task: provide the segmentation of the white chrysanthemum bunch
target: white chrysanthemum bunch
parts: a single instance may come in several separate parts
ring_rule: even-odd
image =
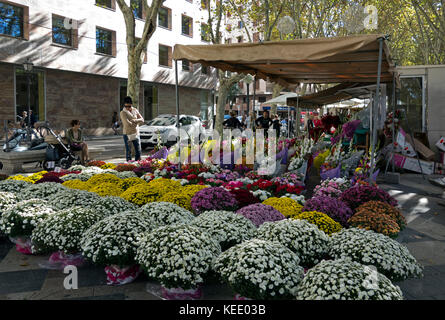
[[[74,254],[80,252],[80,241],[84,232],[95,223],[103,218],[103,214],[95,210],[78,207],[72,208],[60,211],[55,214],[49,216],[38,224],[32,232],[31,238],[32,244],[32,249],[33,253],[49,253],[57,251],[62,251],[67,254]]]
[[[300,204],[304,206],[305,202],[306,203],[305,197],[306,196],[302,195],[291,194],[288,193],[281,197],[282,198],[290,198],[296,201]]]
[[[154,226],[159,227],[167,225],[178,224],[187,224],[191,222],[196,217],[191,212],[173,203],[165,202],[154,202],[146,204],[139,209],[141,213],[147,216],[150,220]]]
[[[90,208],[100,213],[105,217],[127,211],[133,210],[137,210],[139,208],[130,202],[120,197],[110,196],[100,197]]]
[[[290,161],[288,168],[288,171],[291,172],[296,171],[304,164],[305,160],[306,159],[296,156]]]
[[[10,192],[0,192],[0,215],[10,207],[18,202],[18,199],[14,193]]]
[[[84,257],[96,264],[103,265],[117,265],[122,267],[135,264],[135,257],[140,234],[153,230],[150,220],[148,219],[138,211],[126,211],[105,218],[97,222],[84,233],[80,244]]]
[[[73,165],[75,166],[71,166],[68,170],[69,171],[79,171],[81,172],[85,170],[86,168],[87,170],[87,167],[82,165]]]
[[[57,194],[60,192],[67,191],[66,187],[59,183],[51,182],[44,182],[46,183],[32,184],[24,189],[17,195],[19,199],[24,200],[33,198],[47,200],[52,196]]]
[[[253,237],[256,227],[250,220],[241,215],[228,211],[206,211],[198,216],[192,221],[192,225],[196,226],[217,240],[220,244],[223,250],[249,239]]]
[[[13,205],[2,214],[0,218],[0,230],[11,237],[24,236],[30,236],[34,228],[45,218],[58,212],[44,200],[40,199],[29,199],[17,203]]]
[[[282,221],[270,222],[266,222],[259,227],[254,238],[270,241],[277,241],[279,242],[297,254],[303,266],[313,266],[326,256],[329,250],[330,238],[316,226],[304,220],[280,220]]]
[[[82,190],[67,189],[66,191],[62,191],[52,196],[48,199],[49,203],[54,207],[59,210],[68,209],[73,207],[78,206],[86,208],[92,208],[95,204],[100,198],[97,194],[90,192]]]
[[[136,260],[143,268],[147,272],[148,276],[157,280],[166,288],[181,288],[186,290],[196,288],[197,285],[203,282],[203,277],[207,274],[217,257],[222,252],[218,242],[207,234],[202,232],[199,228],[190,225],[178,224],[176,225],[166,226],[155,229],[151,232],[146,234],[142,237],[137,250]]]
[[[299,264],[300,260],[296,254],[283,245],[277,242],[266,241],[258,239],[252,239],[230,248],[218,257],[214,266],[215,271],[221,275],[222,279],[230,285],[234,291],[243,296],[248,298],[261,300],[268,299],[287,299],[296,297],[298,286],[302,279],[303,275],[303,269]]]
[[[15,194],[19,193],[25,188],[31,185],[29,182],[27,182],[19,180],[2,180],[4,181],[0,181],[0,192],[10,192]]]
[[[60,179],[65,182],[67,181],[76,180],[80,180],[85,182],[89,180],[94,174],[95,173],[86,173],[82,172],[78,174],[72,173],[74,174],[68,174],[61,177]]]
[[[119,178],[122,179],[133,178],[137,178],[138,176],[132,171],[126,171],[120,172],[116,171],[114,174]]]
[[[412,255],[406,247],[394,240],[382,234],[373,231],[356,228],[351,228],[342,230],[331,237],[331,242],[330,255],[338,259],[348,257],[357,262],[367,265],[375,266],[379,272],[383,274],[393,281],[402,281],[412,277],[420,277],[422,274],[422,267]]]
[[[313,268],[308,271],[304,278],[298,291],[297,299],[300,300],[403,300],[403,296],[399,287],[395,285],[385,276],[374,269],[348,259],[341,259],[328,261],[324,260]]]
[[[252,192],[252,194],[256,197],[262,201],[264,201],[273,196],[272,195],[270,192],[263,190],[259,190],[261,189]]]
[[[205,179],[215,178],[216,175],[214,173],[208,172],[202,172],[198,174],[198,177],[201,177]]]

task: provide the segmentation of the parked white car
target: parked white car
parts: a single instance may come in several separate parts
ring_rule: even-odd
[[[144,125],[140,127],[140,136],[142,149],[156,146],[158,142],[158,137],[161,137],[163,144],[169,147],[177,142],[176,140],[177,134],[176,115],[168,114],[163,114],[149,121]],[[200,138],[205,133],[205,129],[199,117],[188,115],[180,115],[180,127],[192,137]]]

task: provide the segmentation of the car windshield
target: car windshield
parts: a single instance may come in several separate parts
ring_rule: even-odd
[[[175,125],[176,123],[176,117],[172,116],[173,117],[158,117],[148,121],[146,124],[149,126],[168,126]]]

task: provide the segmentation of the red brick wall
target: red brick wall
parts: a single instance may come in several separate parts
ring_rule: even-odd
[[[4,120],[14,120],[14,66],[11,64],[0,64],[0,137],[4,138]]]
[[[46,119],[49,121],[50,125],[58,130],[68,128],[72,119],[79,119],[82,123],[82,127],[88,129],[88,134],[96,135],[107,134],[111,132],[111,120],[113,111],[119,111],[119,79],[108,77],[52,70],[47,70],[46,77]]]

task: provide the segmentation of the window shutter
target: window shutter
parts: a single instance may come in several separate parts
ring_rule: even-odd
[[[116,32],[114,31],[112,31],[112,56],[115,57],[116,57],[117,53],[116,38]]]
[[[171,31],[172,27],[172,12],[170,8],[168,8],[168,27]]]
[[[25,6],[27,7],[23,7],[23,37],[25,40],[29,40],[29,32],[30,28],[29,19],[29,7]]]
[[[171,67],[172,67],[172,47],[169,46],[168,49],[168,66]]]
[[[72,44],[73,48],[78,49],[79,45],[78,33],[79,25],[79,21],[74,21],[73,19],[73,24],[77,26],[77,27],[72,29]]]

